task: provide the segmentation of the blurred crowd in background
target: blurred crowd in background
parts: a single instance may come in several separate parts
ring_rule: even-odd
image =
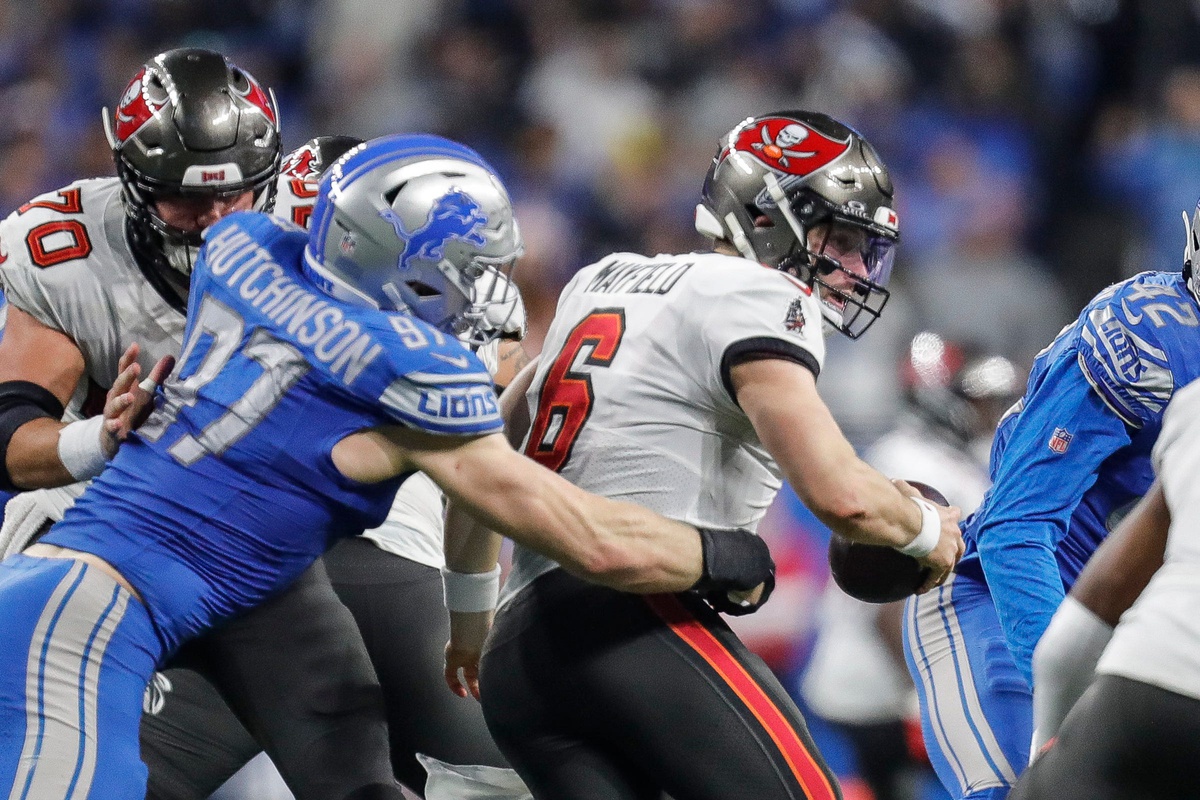
[[[1192,210],[1200,193],[1200,2],[1194,0],[205,0],[0,0],[0,214],[78,177],[113,174],[100,120],[142,62],[162,48],[189,45],[220,49],[276,91],[287,150],[318,134],[376,135],[420,129],[458,139],[478,149],[495,164],[513,194],[528,251],[516,273],[532,317],[529,350],[536,354],[560,289],[578,268],[611,251],[684,252],[705,246],[692,227],[693,207],[720,135],[746,116],[789,107],[823,111],[858,128],[879,150],[895,179],[902,236],[890,303],[881,322],[859,343],[833,337],[822,388],[851,439],[865,447],[892,425],[901,404],[896,365],[913,332],[928,328],[1007,356],[1022,369],[1102,286],[1143,269],[1179,269],[1185,240],[1179,212]],[[803,663],[809,609],[824,580],[823,534],[793,496],[785,493],[766,525],[789,583],[752,623],[771,662],[785,672]]]

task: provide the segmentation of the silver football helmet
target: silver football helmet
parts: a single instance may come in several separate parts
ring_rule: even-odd
[[[476,346],[500,335],[506,324],[492,318],[493,304],[506,304],[512,314],[510,273],[523,248],[508,193],[491,167],[473,149],[430,135],[399,135],[370,140],[336,161],[322,179],[313,212],[304,264],[327,292],[347,301],[407,312]]]
[[[698,232],[733,245],[744,257],[792,273],[818,291],[826,323],[853,339],[859,337],[878,318],[889,296],[886,286],[893,264],[899,232],[891,179],[877,153],[857,132],[823,114],[803,111],[784,111],[746,119],[726,135],[707,174],[695,222]],[[833,254],[850,253],[854,263]]]
[[[1200,287],[1195,276],[1197,255],[1200,251],[1200,201],[1190,221],[1185,211],[1182,213],[1186,231],[1187,241],[1185,245],[1183,273],[1186,283],[1193,296],[1200,304]]]

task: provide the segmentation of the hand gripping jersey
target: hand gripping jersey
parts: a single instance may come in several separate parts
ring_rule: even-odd
[[[318,290],[301,267],[305,232],[269,216],[247,212],[233,215],[211,227],[193,274],[184,347],[157,410],[44,541],[97,554],[115,566],[141,594],[167,650],[221,620],[252,607],[293,579],[337,539],[382,522],[401,479],[367,486],[345,478],[332,466],[331,448],[352,432],[379,425],[402,424],[436,434],[478,435],[503,429],[489,375],[475,356],[455,340],[408,316],[340,303]]]
[[[1029,678],[1031,653],[1059,603],[1096,547],[1149,487],[1153,479],[1150,454],[1161,428],[1163,412],[1176,389],[1200,376],[1200,310],[1179,273],[1146,272],[1104,290],[1035,360],[1024,397],[1000,424],[991,453],[992,485],[979,511],[963,523],[967,549],[957,571],[986,579],[1017,667]]]
[[[580,271],[562,293],[528,398],[532,423],[525,445],[526,454],[588,491],[611,498],[638,503],[671,518],[704,527],[755,529],[781,484],[780,472],[732,395],[730,371],[740,358],[755,352],[798,361],[818,373],[825,357],[820,308],[808,287],[782,272],[739,258],[715,254],[660,255],[652,258],[620,252]],[[540,555],[518,547],[504,595],[508,598],[555,565]]]
[[[1156,471],[1163,487],[1172,519],[1163,564],[1133,606],[1123,616],[1097,667],[1097,673],[1119,675],[1200,699],[1200,619],[1196,612],[1200,605],[1200,487],[1195,479],[1200,468],[1200,426],[1195,423],[1200,410],[1200,381],[1194,381],[1177,393],[1165,415],[1162,431],[1153,453]]]
[[[178,353],[184,329],[184,315],[161,298],[136,265],[125,240],[125,217],[119,180],[113,178],[83,180],[24,204],[0,224],[0,279],[9,302],[45,325],[72,338],[82,353],[86,369],[68,404],[63,418],[70,422],[100,412],[105,392],[115,379],[120,356],[132,342],[141,345],[139,360],[145,375],[161,356]],[[47,516],[56,520],[86,485],[82,484],[37,492],[39,504]]]

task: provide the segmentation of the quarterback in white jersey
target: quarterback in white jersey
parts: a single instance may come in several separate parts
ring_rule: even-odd
[[[816,376],[824,363],[825,347],[819,303],[808,286],[788,274],[738,257],[714,253],[648,257],[620,252],[580,271],[562,293],[528,397],[532,425],[525,453],[590,492],[633,501],[669,517],[711,528],[755,530],[781,485],[781,473],[732,395],[729,370],[745,352],[766,353],[802,364]],[[505,601],[557,564],[523,547],[514,548],[514,567],[503,592]],[[542,393],[559,393],[568,388],[566,399],[541,404]]]
[[[1200,466],[1200,380],[1177,390],[1167,409],[1152,455],[1158,482],[1093,555],[1034,651],[1035,751],[1041,752],[1009,795],[1016,800],[1106,800],[1139,796],[1161,800],[1196,797],[1195,765],[1200,758],[1200,582],[1200,492],[1195,477]]]
[[[706,181],[696,227],[714,240],[714,252],[649,257],[618,252],[581,271],[563,291],[539,364],[516,379],[501,404],[523,396],[528,402],[525,454],[596,494],[637,502],[664,515],[710,529],[706,554],[755,529],[785,477],[823,520],[852,538],[900,547],[929,563],[935,580],[943,580],[960,552],[956,508],[935,508],[859,461],[815,390],[825,355],[826,325],[855,338],[879,315],[898,233],[890,180],[876,153],[856,132],[821,114],[782,112],[746,120],[725,137]],[[657,797],[663,791],[677,799],[840,797],[838,786],[812,742],[800,713],[762,661],[753,657],[716,613],[750,613],[765,601],[764,595],[694,592],[645,598],[585,583],[550,560],[520,548],[485,650],[481,638],[491,610],[451,608],[452,638],[447,651],[447,680],[453,690],[477,694],[498,745],[538,799]],[[482,529],[448,527],[447,563],[453,570],[482,571],[494,542]]]

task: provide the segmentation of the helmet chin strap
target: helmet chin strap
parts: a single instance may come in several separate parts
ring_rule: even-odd
[[[753,261],[759,261],[759,257],[755,252],[739,222],[737,220],[733,213],[728,213],[725,218],[725,222],[728,229],[730,238],[737,249],[742,256]]]
[[[768,193],[777,204],[777,205],[796,237],[798,242],[807,250],[806,234],[800,222],[792,210],[786,194],[775,175],[769,172],[764,175],[764,180]]]

